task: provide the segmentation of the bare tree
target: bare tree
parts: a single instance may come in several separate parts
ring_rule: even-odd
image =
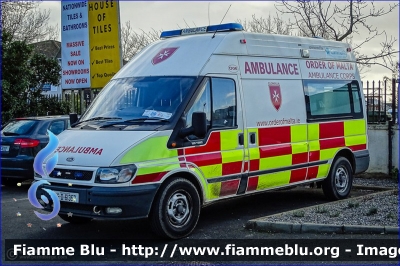
[[[277,13],[275,18],[270,15],[266,18],[261,17],[257,18],[253,13],[251,20],[243,20],[243,21],[239,19],[237,22],[242,24],[244,30],[252,32],[261,33],[278,34],[287,35],[291,35],[292,31],[290,20],[287,22],[280,18]]]
[[[2,12],[1,21],[3,31],[7,32],[11,35],[12,41],[26,41],[27,43],[31,43],[46,40],[54,40],[58,39],[59,33],[59,29],[58,25],[52,26],[49,25],[50,10],[40,10],[39,8],[40,2],[32,1],[18,1],[2,0],[1,3]]]
[[[153,29],[152,31],[146,32],[142,30],[139,34],[132,29],[130,21],[127,21],[121,28],[121,42],[123,58],[126,62],[129,60],[141,50],[148,45],[153,42],[159,40],[160,32]]]
[[[394,58],[399,52],[395,46],[396,39],[391,36],[387,36],[386,30],[381,30],[372,24],[371,19],[384,16],[392,12],[395,12],[400,3],[392,2],[385,3],[385,7],[377,8],[373,2],[348,0],[347,2],[337,2],[334,4],[330,1],[311,1],[299,0],[295,2],[284,1],[276,4],[277,10],[282,14],[287,14],[293,17],[295,21],[290,25],[299,31],[301,35],[310,37],[317,36],[338,41],[343,41],[352,42],[353,50],[356,54],[359,65],[368,67],[372,65],[380,65],[394,71]],[[379,38],[382,40],[380,44],[380,51],[366,55],[360,52],[359,48],[374,39]],[[362,29],[366,34],[362,36],[361,41],[357,42],[352,41],[355,34],[359,34]]]

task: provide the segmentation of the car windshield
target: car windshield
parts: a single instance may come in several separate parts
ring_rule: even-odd
[[[168,120],[174,115],[177,109],[187,95],[197,77],[168,77],[164,76],[160,77],[136,77],[111,80],[107,85],[95,99],[88,110],[79,121],[96,120],[106,120],[111,123],[114,120],[131,120],[149,118],[149,121],[162,120]]]
[[[2,130],[2,134],[7,135],[23,135],[29,133],[30,130],[34,127],[37,122],[38,121],[32,120],[12,120],[14,121],[10,121]]]

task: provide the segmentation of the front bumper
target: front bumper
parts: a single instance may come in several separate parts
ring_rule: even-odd
[[[126,187],[92,187],[73,185],[75,186],[70,187],[65,184],[59,184],[53,183],[50,185],[43,185],[43,187],[52,190],[64,192],[77,193],[79,194],[79,202],[77,203],[60,201],[60,214],[66,214],[71,213],[75,216],[84,217],[108,219],[135,219],[148,217],[152,203],[160,184],[154,184]],[[118,214],[110,214],[105,211],[107,207],[117,207],[122,209],[122,212]],[[46,195],[49,200],[50,198],[46,192],[39,187],[36,194],[38,201],[41,197],[41,195]],[[51,207],[49,206],[44,209],[50,211],[51,211]],[[96,206],[96,212],[93,210]]]

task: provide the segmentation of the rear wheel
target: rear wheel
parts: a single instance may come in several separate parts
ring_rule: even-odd
[[[194,229],[198,221],[200,214],[200,198],[196,187],[188,180],[182,178],[178,178],[167,182],[160,191],[154,203],[150,217],[152,230],[157,234],[163,237],[174,239],[182,238],[188,236]]]
[[[352,167],[350,163],[347,159],[343,157],[339,157],[339,158],[335,160],[332,166],[328,177],[323,181],[322,185],[323,191],[326,197],[331,200],[337,200],[346,198],[349,194],[351,189],[353,180]]]
[[[81,224],[90,222],[93,219],[91,218],[83,217],[73,216],[69,216],[65,214],[58,214],[60,218],[67,222],[74,224]]]

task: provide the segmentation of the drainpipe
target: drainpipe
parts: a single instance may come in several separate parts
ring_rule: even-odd
[[[388,171],[390,175],[392,173],[393,163],[392,164],[393,150],[392,148],[393,144],[393,138],[394,132],[393,127],[395,123],[396,117],[396,79],[392,79],[392,118],[389,122],[388,135],[388,152],[389,150],[388,159],[389,160],[388,167],[389,168]]]

